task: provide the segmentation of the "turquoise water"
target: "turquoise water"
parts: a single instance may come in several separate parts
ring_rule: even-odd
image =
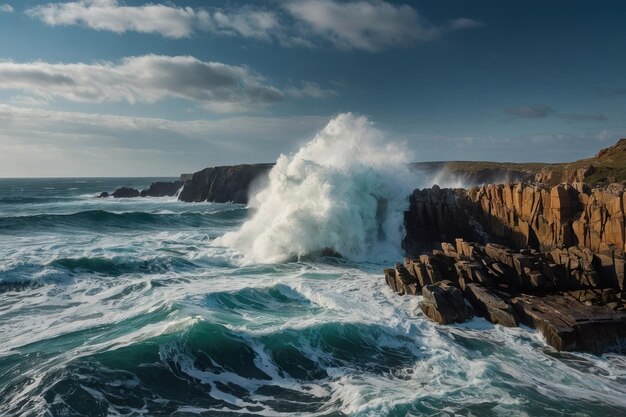
[[[626,357],[609,353],[603,356],[557,353],[545,344],[537,333],[527,328],[507,329],[476,319],[463,325],[443,327],[426,320],[419,309],[419,298],[396,297],[383,285],[382,264],[355,262],[346,259],[306,257],[275,264],[241,263],[242,254],[231,248],[219,246],[214,239],[237,229],[251,213],[242,205],[177,202],[174,198],[96,199],[95,194],[124,185],[144,187],[155,179],[119,179],[0,180],[0,415],[14,416],[229,416],[252,415],[277,416],[626,416]]]

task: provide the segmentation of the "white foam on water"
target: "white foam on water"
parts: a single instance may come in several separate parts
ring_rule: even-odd
[[[411,188],[406,150],[391,142],[364,117],[359,117],[349,114],[342,114],[331,120],[325,128],[293,155],[281,155],[270,173],[266,187],[252,197],[250,205],[255,213],[237,232],[228,233],[215,242],[237,248],[249,263],[277,263],[291,258],[322,252],[329,249],[352,260],[364,260],[372,257],[378,260],[389,259],[399,256],[403,231],[403,213],[408,206],[408,198]]]
[[[26,382],[0,399],[0,414],[44,415],[54,404],[69,410],[73,399],[62,392],[48,397],[57,382],[68,382],[68,373],[81,361],[98,361],[98,353],[125,354],[123,349],[147,342],[159,344],[168,359],[176,358],[189,383],[211,385],[206,394],[234,407],[180,404],[179,413],[224,413],[236,407],[254,407],[254,413],[267,416],[347,414],[356,416],[405,415],[540,415],[544,405],[550,415],[564,415],[580,409],[580,415],[626,411],[626,358],[622,355],[562,354],[550,349],[536,331],[524,327],[512,329],[492,325],[479,317],[459,326],[440,326],[426,319],[418,306],[422,297],[398,297],[384,283],[381,266],[369,263],[327,260],[238,266],[238,260],[250,253],[250,262],[265,254],[257,251],[253,231],[265,232],[261,223],[266,222],[271,257],[297,256],[330,247],[350,258],[376,258],[376,249],[387,243],[343,245],[321,235],[335,229],[344,237],[368,236],[382,224],[389,228],[397,219],[389,212],[382,223],[375,219],[377,198],[394,198],[396,191],[373,192],[375,186],[403,188],[401,166],[389,161],[384,138],[366,120],[347,115],[338,118],[299,153],[283,159],[286,172],[260,192],[274,202],[266,208],[260,199],[253,207],[252,225],[237,230],[238,220],[212,228],[167,229],[152,233],[130,230],[65,232],[44,230],[0,240],[0,281],[10,275],[41,276],[43,286],[0,294],[0,358],[10,361],[13,355],[23,355],[24,363],[32,363],[17,374],[3,374],[12,383]],[[210,372],[185,350],[185,331],[205,322],[222,327],[254,352],[254,365],[272,379],[249,378],[234,371]],[[62,270],[56,278],[51,273],[60,269],[50,264],[59,259],[95,258],[146,262],[171,256],[195,263],[192,268],[158,268],[154,273],[132,268],[122,276]],[[301,379],[291,376],[275,358],[276,349],[293,348],[327,374]],[[239,205],[184,204],[138,200],[132,211],[180,211],[241,210]],[[271,387],[306,392],[319,402],[302,405],[304,411],[280,411],[280,393],[274,399],[266,388]],[[76,371],[83,390],[94,398],[121,393],[115,388],[127,382],[112,381],[105,390],[98,390],[98,374]],[[143,408],[120,410],[111,404],[110,415],[158,414],[153,404],[170,401],[166,390],[152,393],[158,398]],[[351,153],[357,154],[357,137],[372,135],[364,147],[372,151],[345,163]],[[131,202],[93,201],[96,208],[131,209]],[[233,246],[219,246],[208,238],[230,230]],[[315,212],[316,204],[299,201],[313,195],[328,206],[328,212]],[[123,370],[131,385],[142,385],[142,380],[131,371]],[[241,398],[224,386],[240,386],[251,395]],[[168,366],[163,360],[155,364],[127,364],[139,366]],[[227,300],[230,309],[208,299],[216,300]],[[343,211],[361,210],[354,219]],[[276,209],[276,218],[260,215]]]

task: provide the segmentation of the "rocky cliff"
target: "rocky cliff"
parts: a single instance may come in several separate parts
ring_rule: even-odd
[[[582,249],[590,249],[593,253],[623,255],[626,249],[625,222],[626,193],[624,185],[616,184],[593,189],[583,183],[563,184],[552,187],[541,184],[516,183],[489,185],[468,189],[441,189],[437,187],[423,190],[415,190],[410,198],[410,208],[405,217],[407,232],[406,246],[409,251],[425,241],[436,242],[461,237],[474,241],[483,241],[490,239],[519,249],[528,247],[544,251],[548,251],[556,247],[567,247],[576,246]]]
[[[431,178],[440,179],[448,183],[459,183],[466,187],[488,184],[502,184],[514,182],[531,182],[551,185],[579,182],[590,184],[605,184],[609,182],[626,181],[626,139],[622,139],[613,146],[602,150],[594,157],[566,164],[520,163],[505,163],[469,161],[433,162],[410,163],[411,170]],[[123,187],[110,195],[121,197],[146,196],[175,196],[184,183],[185,186],[179,197],[181,201],[192,202],[205,201],[247,203],[250,184],[267,174],[274,164],[245,164],[240,165],[206,168],[193,174],[181,174],[179,181],[154,183],[148,190],[130,190]],[[109,197],[109,192],[103,192],[99,197]]]
[[[243,165],[225,166],[206,168],[193,174],[181,174],[180,180],[169,182],[154,182],[146,190],[139,190],[128,187],[121,187],[111,193],[103,191],[98,197],[103,198],[111,196],[115,198],[150,197],[178,196],[179,200],[187,202],[197,202],[208,201],[222,203],[229,202],[247,204],[251,186],[267,175],[274,164],[241,164]]]
[[[144,197],[148,196],[150,197],[154,197],[175,196],[181,189],[185,185],[185,181],[179,181],[167,182],[155,182],[151,184],[149,188],[140,192],[140,196]]]
[[[626,351],[626,292],[605,276],[594,264],[594,256],[589,250],[583,251],[573,248],[545,254],[530,250],[515,251],[504,246],[490,243],[486,245],[457,239],[455,244],[443,242],[440,249],[416,257],[409,256],[394,268],[385,270],[385,279],[390,288],[400,295],[423,295],[420,308],[426,316],[441,324],[460,323],[476,315],[501,326],[514,327],[521,323],[537,329],[551,346],[559,350],[576,350],[600,353],[611,350]]]
[[[246,204],[248,201],[248,196],[250,188],[254,181],[258,180],[267,175],[274,164],[243,164],[245,165],[226,166],[207,168],[193,174],[191,180],[187,181],[182,191],[179,196],[179,200],[187,202],[213,201],[214,202],[230,202]]]
[[[516,183],[482,186],[467,190],[434,188],[414,191],[410,199],[410,209],[404,214],[407,231],[404,243],[407,254],[405,262],[385,271],[385,281],[395,292],[405,295],[424,295],[421,307],[425,315],[443,324],[465,321],[473,314],[479,315],[496,324],[514,326],[520,323],[537,328],[551,345],[559,350],[583,350],[597,352],[616,349],[626,351],[626,287],[624,271],[626,193],[623,183],[593,189],[582,183],[562,184],[552,187],[534,184]]]
[[[437,174],[448,181],[462,183],[466,187],[492,183],[501,183],[522,181],[543,183],[552,186],[562,183],[582,182],[592,185],[604,185],[615,182],[626,181],[626,139],[621,139],[615,145],[601,150],[595,156],[588,158],[568,163],[547,164],[543,163],[505,163],[478,161],[426,162],[410,164],[413,169],[431,175]]]

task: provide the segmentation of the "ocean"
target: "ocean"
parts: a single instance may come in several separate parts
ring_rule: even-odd
[[[545,344],[538,332],[525,327],[504,329],[478,317],[460,325],[440,326],[426,319],[419,307],[421,297],[397,296],[384,284],[383,269],[401,258],[402,212],[410,187],[416,184],[399,168],[403,162],[380,158],[381,151],[369,149],[358,124],[349,127],[357,133],[337,149],[332,135],[345,133],[334,124],[293,156],[281,156],[267,183],[259,185],[249,205],[180,202],[174,197],[157,198],[99,199],[95,195],[125,185],[145,189],[155,178],[0,179],[0,416],[559,416],[626,416],[626,356],[614,354],[559,353]]]

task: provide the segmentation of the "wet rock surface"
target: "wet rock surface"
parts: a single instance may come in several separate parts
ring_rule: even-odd
[[[425,315],[440,324],[461,323],[471,318],[471,314],[465,303],[462,293],[451,281],[443,280],[426,286],[422,288],[422,292],[423,300],[420,306]]]
[[[495,324],[512,327],[522,324],[535,328],[544,336],[548,344],[559,350],[580,350],[598,353],[615,350],[626,351],[626,293],[623,289],[623,270],[617,273],[616,260],[623,261],[616,253],[611,259],[577,247],[555,248],[548,253],[532,249],[513,249],[503,245],[490,243],[485,245],[458,238],[453,243],[443,242],[440,250],[405,257],[404,263],[385,271],[386,282],[392,290],[401,295],[422,294],[421,309],[427,317],[441,324],[459,323],[470,318],[472,313],[464,306],[470,304],[475,314]]]
[[[558,350],[573,351],[587,351],[599,353],[608,350],[617,350],[626,351],[626,311],[614,311],[604,306],[589,306],[565,297],[554,295],[539,297],[527,295],[522,295],[513,299],[512,302],[523,323],[540,331],[548,343]]]

